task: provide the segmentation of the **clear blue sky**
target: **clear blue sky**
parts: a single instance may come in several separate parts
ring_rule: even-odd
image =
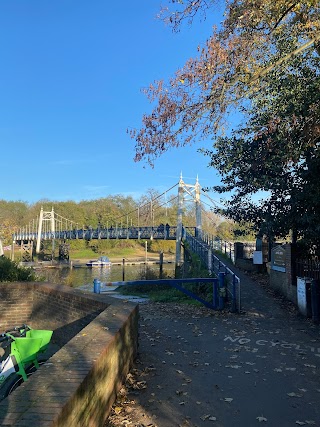
[[[195,151],[197,147],[171,150],[156,162],[154,169],[141,163],[134,163],[134,143],[126,133],[128,127],[140,128],[142,114],[152,110],[141,89],[156,79],[167,78],[190,57],[195,55],[198,44],[206,40],[213,22],[206,21],[175,34],[156,18],[161,1],[145,0],[111,2],[104,0],[85,1],[81,0],[3,0],[0,5],[0,106],[1,174],[0,199],[33,202],[45,198],[51,200],[74,200],[93,199],[115,194],[132,195],[135,199],[151,188],[162,192],[177,182],[181,171],[186,183],[194,184],[197,174],[201,185],[206,186],[218,183],[215,171],[207,167],[207,159]]]

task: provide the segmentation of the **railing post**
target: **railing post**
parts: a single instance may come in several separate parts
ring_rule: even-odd
[[[234,273],[232,276],[232,307],[232,312],[236,312],[236,278]]]
[[[210,247],[208,250],[208,270],[209,274],[212,274],[212,251]]]
[[[215,278],[213,280],[213,308],[216,309],[218,308],[218,294],[219,294],[218,290],[219,286],[218,280],[219,279]]]
[[[225,285],[224,281],[225,277],[225,273],[221,272],[218,273],[219,287],[219,308],[220,310],[224,309],[224,305],[225,289]]]

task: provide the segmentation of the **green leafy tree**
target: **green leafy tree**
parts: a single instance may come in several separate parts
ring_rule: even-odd
[[[320,57],[311,51],[288,61],[286,73],[282,73],[278,70],[272,70],[264,79],[264,90],[251,96],[252,104],[246,111],[249,119],[243,127],[234,132],[231,137],[218,138],[214,150],[204,150],[211,158],[211,164],[221,172],[223,185],[215,188],[220,193],[236,189],[224,213],[238,221],[249,220],[255,225],[256,230],[271,236],[285,237],[291,232],[294,240],[302,238],[310,242],[310,246],[320,244],[320,205],[319,201],[320,191],[318,173],[320,166],[319,145],[320,127],[319,123],[320,103],[320,80],[319,73]],[[269,196],[257,203],[251,196],[262,190],[268,191]],[[279,51],[288,49],[288,38],[280,37],[278,47]]]

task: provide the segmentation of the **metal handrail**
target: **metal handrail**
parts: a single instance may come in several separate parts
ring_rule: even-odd
[[[242,311],[241,310],[241,281],[239,277],[225,264],[213,253],[214,249],[209,241],[208,243],[202,241],[201,236],[196,238],[197,237],[192,236],[186,231],[185,236],[185,241],[189,244],[192,251],[197,254],[208,269],[209,272],[214,273],[219,277],[219,273],[230,274],[232,278],[232,292],[227,289],[227,291],[231,294],[234,305],[236,301],[235,295],[238,294],[238,312]]]

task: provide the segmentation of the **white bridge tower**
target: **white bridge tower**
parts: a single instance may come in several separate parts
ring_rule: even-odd
[[[55,216],[53,207],[52,210],[48,212],[44,212],[42,206],[41,208],[39,217],[38,228],[37,240],[36,249],[36,253],[39,254],[40,252],[41,239],[41,235],[43,231],[43,223],[45,222],[49,222],[49,227],[44,227],[46,230],[49,228],[52,236],[52,250],[54,254],[55,231]]]
[[[181,266],[181,242],[183,237],[182,234],[182,221],[184,205],[185,196],[185,192],[195,203],[196,223],[196,237],[201,235],[202,227],[200,194],[201,188],[197,177],[195,185],[185,184],[182,178],[182,174],[181,173],[178,188],[178,206],[177,221],[176,244],[176,266]]]

